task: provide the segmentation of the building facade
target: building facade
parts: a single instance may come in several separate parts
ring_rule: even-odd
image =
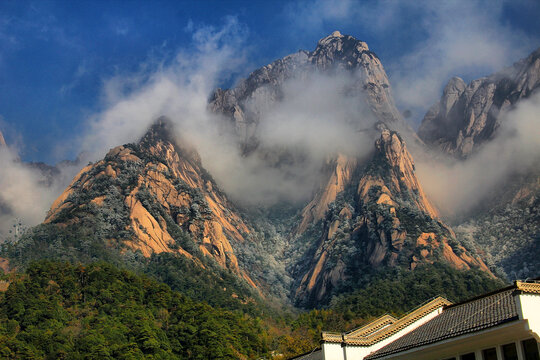
[[[377,359],[430,360],[539,360],[540,324],[540,281],[524,282],[517,281],[511,286],[452,305],[448,300],[439,297],[423,305],[399,319],[385,315],[358,329],[343,333],[323,332],[320,349],[295,358],[305,360],[373,360]]]

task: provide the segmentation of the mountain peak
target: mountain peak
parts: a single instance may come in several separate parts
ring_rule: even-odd
[[[6,143],[2,133],[0,131],[0,147],[6,146]]]
[[[443,91],[444,94],[457,93],[459,96],[466,88],[467,84],[459,77],[455,77],[451,78],[446,86]]]
[[[165,116],[161,116],[155,120],[141,139],[141,142],[145,142],[158,139],[174,143],[174,125],[171,119]]]
[[[369,47],[366,43],[355,38],[353,36],[340,34],[342,33],[336,30],[329,35],[319,40],[317,48],[314,52],[315,54],[320,47],[326,47],[330,46],[332,52],[339,52],[348,53],[357,51],[357,52],[361,53],[365,51],[369,51]]]
[[[540,48],[532,53],[528,57],[517,62],[510,67],[489,76],[473,80],[467,85],[462,79],[455,77],[448,82],[439,101],[433,105],[424,117],[418,131],[419,137],[425,142],[459,158],[465,158],[471,155],[481,144],[494,137],[503,119],[500,115],[512,108],[519,101],[530,96],[540,88]]]
[[[489,274],[489,270],[483,262],[459,243],[451,229],[439,220],[437,211],[428,200],[416,176],[413,159],[403,139],[397,132],[383,128],[380,136],[375,143],[375,153],[363,169],[357,166],[358,162],[353,159],[339,158],[331,164],[335,167],[328,178],[328,184],[303,211],[303,221],[295,233],[307,238],[317,238],[316,250],[310,250],[298,265],[298,283],[295,294],[299,304],[306,305],[320,304],[331,298],[334,290],[343,286],[353,277],[378,269],[397,267],[414,269],[421,264],[427,264],[442,261],[457,269],[481,268]],[[348,192],[356,195],[343,197]],[[306,223],[318,225],[310,228]],[[305,261],[311,257],[310,262]]]

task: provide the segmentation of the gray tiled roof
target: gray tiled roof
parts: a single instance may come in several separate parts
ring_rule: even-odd
[[[515,288],[507,289],[502,291],[465,302],[446,307],[440,315],[407,334],[368,356],[364,359],[375,359],[416,347],[434,343],[442,340],[478,331],[518,319],[518,315],[515,302],[512,294]]]

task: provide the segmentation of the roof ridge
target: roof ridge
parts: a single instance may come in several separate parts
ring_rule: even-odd
[[[377,331],[382,327],[386,325],[395,323],[398,319],[391,315],[387,313],[379,317],[367,324],[361,327],[349,331],[344,333],[348,336],[366,336],[373,332]],[[374,330],[371,333],[370,330]]]
[[[526,281],[516,280],[513,284],[499,289],[494,290],[490,292],[479,295],[456,303],[451,304],[445,307],[445,309],[456,307],[474,301],[494,295],[507,291],[512,290],[516,290],[528,293],[536,293],[540,294],[540,281],[534,280],[530,281]]]
[[[540,281],[535,280],[533,281],[515,281],[515,286],[517,291],[528,293],[540,294]]]
[[[343,341],[348,344],[355,345],[369,346],[391,336],[417,320],[425,316],[440,307],[443,307],[451,303],[448,300],[442,297],[438,297],[407,314],[391,325],[383,329],[379,332],[374,333],[362,338],[352,338],[348,339],[346,335],[343,336]]]

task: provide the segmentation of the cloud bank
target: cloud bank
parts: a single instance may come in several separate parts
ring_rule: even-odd
[[[508,0],[402,1],[385,0],[381,1],[325,0],[295,2],[286,7],[285,15],[291,20],[291,27],[296,31],[320,34],[329,31],[360,27],[361,33],[354,34],[361,39],[374,38],[380,41],[376,44],[369,44],[372,51],[392,54],[391,58],[382,60],[388,73],[398,107],[412,111],[412,120],[418,123],[431,105],[437,101],[444,85],[453,76],[470,79],[481,74],[489,75],[525,56],[537,46],[540,40],[511,26],[505,17],[505,6],[512,3]]]
[[[209,96],[226,75],[245,63],[244,43],[246,34],[234,18],[230,18],[222,29],[206,27],[194,31],[196,48],[188,53],[180,52],[173,63],[161,66],[153,71],[135,76],[113,79],[106,86],[105,99],[109,107],[91,119],[87,134],[81,140],[85,150],[90,152],[95,160],[101,158],[108,149],[123,143],[132,142],[140,138],[155,119],[164,114],[177,125],[179,139],[188,140],[200,153],[204,167],[208,169],[221,187],[234,199],[249,204],[270,204],[285,200],[292,202],[306,201],[316,187],[322,165],[327,156],[339,152],[354,154],[370,152],[374,144],[360,132],[375,121],[359,97],[345,96],[345,89],[355,86],[358,78],[343,74],[328,76],[315,73],[286,81],[281,88],[279,104],[263,96],[251,98],[249,106],[262,114],[256,136],[261,150],[246,157],[242,155],[238,138],[232,129],[226,132],[220,124],[228,123],[233,127],[230,119],[219,119],[220,115],[210,113],[207,108]],[[125,88],[133,88],[134,83],[136,90],[125,92]]]
[[[140,73],[116,76],[105,83],[102,96],[104,109],[88,119],[86,130],[74,143],[94,161],[102,158],[110,148],[139,139],[156,118],[164,114],[177,124],[179,138],[188,139],[198,148],[205,166],[228,194],[237,199],[247,199],[254,204],[268,204],[286,199],[299,202],[307,199],[315,187],[321,166],[327,155],[338,151],[357,155],[370,152],[374,144],[361,131],[374,122],[358,99],[345,96],[342,89],[350,86],[351,78],[340,76],[326,77],[320,74],[286,82],[283,87],[284,101],[278,105],[268,103],[260,120],[258,136],[263,150],[245,158],[239,154],[237,137],[223,134],[216,124],[223,120],[207,111],[208,97],[217,86],[231,80],[229,74],[243,71],[249,57],[247,42],[248,30],[232,16],[220,27],[190,25],[185,29],[193,34],[193,45],[179,51],[173,59],[158,59],[142,65]],[[285,10],[296,17],[293,27],[317,31],[332,23],[363,22],[370,32],[393,33],[404,23],[403,14],[414,14],[419,19],[414,26],[424,31],[424,39],[389,64],[385,62],[398,104],[405,108],[418,108],[416,120],[440,97],[440,90],[449,77],[480,68],[488,72],[498,70],[525,54],[533,39],[503,24],[500,19],[503,1],[407,2],[384,1],[368,2],[316,0],[312,2],[292,2]],[[519,171],[532,167],[538,150],[538,123],[534,113],[540,111],[537,97],[519,105],[516,110],[508,114],[497,140],[486,145],[479,153],[462,163],[436,163],[417,158],[418,173],[427,191],[447,215],[469,209],[505,179]],[[1,204],[0,227],[5,228],[14,218],[23,218],[29,226],[39,223],[52,202],[68,184],[74,174],[70,167],[52,187],[45,187],[43,173],[20,164],[14,151],[4,148],[0,157],[0,198]],[[273,159],[289,156],[289,160],[277,161]]]
[[[15,150],[6,146],[0,146],[0,166],[1,170],[0,177],[0,242],[7,238],[12,238],[21,227],[32,226],[43,221],[50,206],[55,199],[64,189],[78,171],[80,166],[73,164],[64,164],[57,167],[58,172],[54,178],[48,176],[46,172],[42,171],[37,167],[21,162]]]
[[[417,172],[421,182],[429,196],[433,199],[445,215],[459,218],[482,203],[489,196],[498,196],[498,187],[512,181],[516,177],[537,170],[540,159],[540,92],[528,99],[522,100],[517,104],[516,108],[504,114],[496,138],[482,146],[479,151],[464,161],[446,160],[442,158],[428,158],[420,157],[416,158]]]

